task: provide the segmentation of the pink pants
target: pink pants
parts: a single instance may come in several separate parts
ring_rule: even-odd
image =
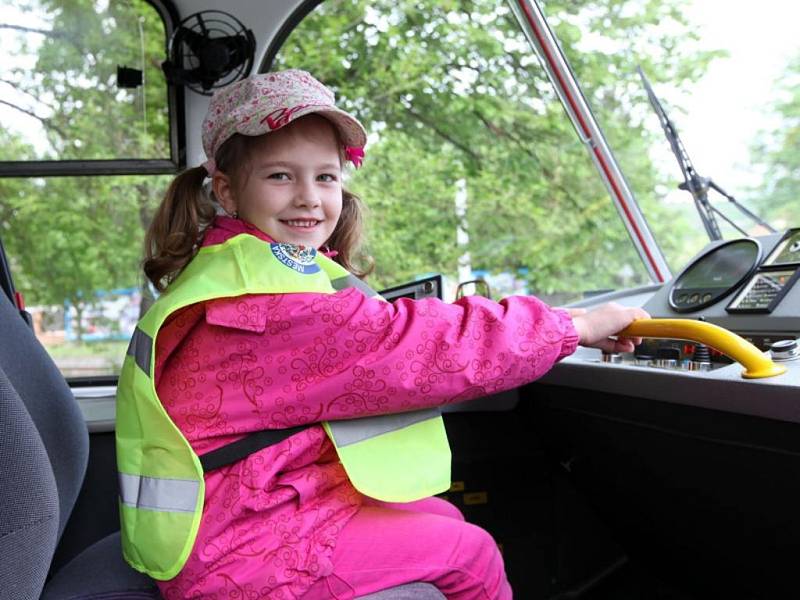
[[[341,532],[333,555],[334,573],[316,583],[305,596],[303,600],[318,600],[327,599],[346,600],[412,582],[427,582],[433,584],[450,600],[511,600],[512,592],[504,571],[503,561],[496,544],[488,532],[465,521],[459,510],[451,504],[438,498],[429,498],[409,504],[390,504],[367,499],[361,509]]]

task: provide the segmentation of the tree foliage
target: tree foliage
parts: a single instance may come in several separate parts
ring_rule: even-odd
[[[536,293],[616,287],[646,280],[645,274],[603,186],[508,6],[489,0],[422,0],[388,1],[331,0],[323,4],[292,33],[278,55],[276,67],[306,68],[335,89],[343,105],[360,117],[375,135],[363,170],[353,176],[352,185],[372,208],[374,234],[369,248],[380,264],[390,265],[378,273],[381,283],[397,282],[399,276],[414,273],[416,264],[438,265],[451,276],[456,271],[456,258],[468,248],[475,270],[523,272]],[[633,107],[646,97],[635,79],[635,65],[644,64],[654,80],[686,81],[698,76],[712,56],[678,43],[694,36],[679,12],[677,0],[549,1],[544,6],[575,68],[590,85],[586,93],[608,118],[602,123],[619,142],[619,153],[634,169],[632,175],[636,188],[653,189],[659,180],[647,154],[648,137]],[[454,226],[454,180],[465,177],[469,196],[466,224],[470,242],[467,248],[457,248]],[[440,218],[421,223],[415,219],[397,220],[387,213],[437,211]],[[424,207],[415,208],[409,199],[419,197],[418,183],[438,180]],[[652,205],[656,230],[667,230],[663,207]],[[401,248],[382,243],[383,235],[414,242]],[[668,18],[678,25],[668,31],[655,26]],[[381,233],[386,222],[395,227],[389,234]],[[587,43],[604,49],[583,52]],[[640,40],[632,53],[629,40]]]
[[[787,67],[779,84],[778,100],[769,109],[777,117],[779,125],[772,130],[763,132],[760,140],[753,148],[754,161],[764,170],[763,184],[751,194],[751,201],[761,215],[775,226],[788,227],[800,225],[800,56],[797,56]]]
[[[0,135],[0,160],[61,159],[169,158],[169,127],[165,84],[159,66],[164,50],[164,26],[154,9],[142,0],[107,2],[101,11],[94,0],[12,2],[15,11],[46,21],[46,26],[3,30],[16,32],[20,40],[20,54],[4,77],[9,107],[39,123],[44,139],[23,139],[6,128]],[[24,180],[0,179],[0,223],[17,284],[31,304],[71,304],[80,312],[95,300],[97,291],[138,285],[143,232],[167,182],[164,177],[77,177]],[[133,90],[117,88],[116,65],[144,67],[144,86]],[[26,54],[35,60],[33,68],[23,63]]]
[[[168,132],[169,128],[165,81],[160,69],[165,47],[164,26],[157,12],[145,0],[126,0],[100,3],[96,0],[22,0],[9,3],[16,13],[45,21],[43,27],[26,27],[10,24],[0,24],[0,31],[17,33],[20,51],[3,78],[5,85],[17,92],[6,101],[22,114],[33,115],[41,124],[47,143],[41,153],[41,158],[62,160],[79,159],[169,158]],[[117,87],[117,67],[123,65],[142,69],[144,85],[133,90]],[[14,160],[14,156],[4,156],[4,160]]]
[[[392,285],[432,271],[454,275],[459,255],[468,249],[474,269],[523,273],[534,293],[616,287],[646,281],[644,271],[593,167],[508,6],[491,0],[326,0],[290,35],[273,67],[304,67],[335,89],[342,105],[362,118],[373,138],[364,168],[352,174],[347,184],[370,205],[369,250],[377,259],[376,286]],[[1,159],[54,158],[167,157],[166,85],[159,69],[165,47],[163,27],[155,11],[143,0],[12,0],[10,5],[47,21],[17,32],[20,52],[36,58],[33,67],[13,61],[5,80],[31,102],[20,107],[36,115],[44,136],[37,145],[15,136],[9,128],[0,134]],[[26,180],[0,179],[0,227],[20,285],[32,303],[91,302],[96,290],[137,285],[143,232],[167,182],[153,177],[75,177]],[[636,167],[627,174],[636,189],[653,189],[659,181],[645,151],[649,141],[636,108],[644,98],[633,69],[642,63],[653,81],[696,79],[712,56],[691,48],[692,31],[679,14],[679,0],[549,0],[543,5],[576,71],[589,85],[587,93],[623,163]],[[130,91],[116,88],[116,65],[144,67],[145,87]],[[466,181],[468,204],[466,219],[459,223],[453,203],[458,180]],[[658,234],[668,231],[672,218],[656,205],[650,219]],[[458,224],[470,233],[469,247],[460,247],[455,237]],[[656,27],[670,19],[674,27]]]

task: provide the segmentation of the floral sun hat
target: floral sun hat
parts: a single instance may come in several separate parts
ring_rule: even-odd
[[[335,126],[344,145],[347,158],[357,167],[361,164],[367,139],[365,130],[361,123],[351,115],[335,106],[335,97],[332,91],[305,71],[292,69],[279,72],[255,75],[220,89],[212,97],[203,124],[202,139],[203,147],[208,159],[204,165],[210,176],[216,171],[214,156],[222,144],[236,133],[251,136],[258,136],[281,128],[302,116],[314,113],[323,116]]]

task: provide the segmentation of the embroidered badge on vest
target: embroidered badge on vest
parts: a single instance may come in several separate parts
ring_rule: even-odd
[[[316,250],[312,247],[307,247],[283,243],[271,243],[270,247],[273,254],[282,264],[302,274],[311,274],[319,272],[320,268],[314,261],[316,254]]]

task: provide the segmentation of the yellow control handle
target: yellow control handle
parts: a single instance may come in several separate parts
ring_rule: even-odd
[[[688,319],[643,319],[636,321],[619,333],[620,336],[678,339],[698,342],[710,346],[737,361],[745,367],[742,376],[749,379],[777,376],[787,371],[785,366],[776,364],[751,343],[724,328],[705,322]]]

